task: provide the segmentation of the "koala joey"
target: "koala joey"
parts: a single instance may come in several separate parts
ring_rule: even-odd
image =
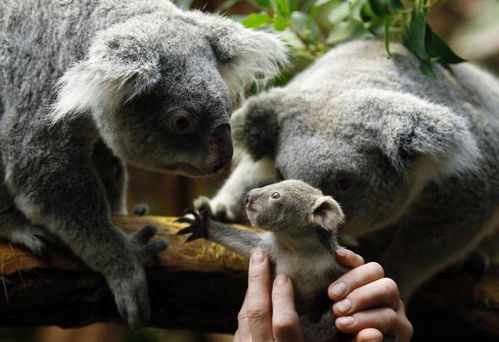
[[[141,261],[165,249],[167,245],[164,241],[149,241],[156,229],[149,227],[131,236],[123,234],[110,220],[110,213],[125,213],[125,163],[152,170],[198,176],[215,173],[231,160],[233,149],[230,136],[229,119],[232,106],[238,104],[246,89],[255,81],[264,81],[277,73],[287,57],[282,43],[270,34],[251,31],[232,21],[215,15],[182,11],[166,0],[86,0],[76,1],[4,0],[0,6],[0,144],[1,148],[0,221],[0,236],[38,253],[44,252],[47,241],[62,241],[92,269],[103,274],[113,294],[120,314],[134,327],[146,322],[150,312],[146,280]]]
[[[333,314],[327,296],[327,287],[347,270],[336,262],[333,251],[338,247],[337,238],[337,227],[344,221],[344,215],[339,205],[332,197],[323,195],[321,191],[299,180],[286,180],[281,182],[254,189],[246,193],[245,210],[251,225],[265,230],[267,232],[259,233],[237,229],[210,219],[211,211],[209,206],[200,209],[200,213],[194,213],[195,219],[185,216],[178,221],[192,223],[189,227],[180,230],[179,234],[192,233],[187,242],[199,238],[205,238],[223,245],[247,257],[257,249],[264,251],[273,263],[274,274],[281,273],[288,274],[294,281],[296,302],[306,341],[332,341],[339,333],[335,327]]]
[[[233,221],[245,219],[240,200],[247,190],[283,179],[298,179],[318,188],[338,201],[346,215],[345,223],[340,227],[340,233],[358,238],[360,252],[364,257],[382,263],[387,275],[397,281],[402,297],[407,299],[418,286],[437,272],[466,255],[499,227],[499,82],[492,76],[467,62],[447,67],[436,65],[437,79],[431,79],[420,72],[417,59],[401,45],[393,44],[393,58],[387,58],[382,42],[366,40],[346,43],[334,48],[282,88],[275,88],[250,98],[231,118],[234,145],[243,156],[223,186],[212,200],[201,198],[194,203],[198,207],[210,205],[215,219]]]

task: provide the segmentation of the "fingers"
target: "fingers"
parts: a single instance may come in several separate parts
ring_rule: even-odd
[[[337,328],[343,332],[349,334],[356,334],[366,329],[375,329],[382,333],[397,336],[397,341],[404,342],[410,341],[413,331],[411,323],[408,321],[403,311],[396,311],[387,307],[383,307],[357,312],[350,316],[338,317],[335,323]],[[363,332],[361,336],[356,336],[359,338],[364,338],[363,335],[374,334],[374,332]]]
[[[338,301],[342,299],[353,290],[359,287],[367,284],[384,277],[384,270],[378,263],[370,262],[370,263],[354,268],[343,275],[330,285],[328,289],[328,296],[334,301]]]
[[[364,264],[364,261],[362,257],[352,251],[342,247],[340,247],[335,250],[335,256],[337,261],[342,265],[347,267],[352,268],[358,267]]]
[[[271,275],[269,261],[262,251],[257,251],[250,257],[250,266],[248,272],[248,284],[246,308],[245,312],[252,341],[257,342],[273,341],[272,327],[271,323],[272,321],[271,316],[272,314],[270,292],[271,294]]]
[[[251,340],[251,336],[250,334],[248,321],[246,313],[247,307],[247,297],[248,299],[247,293],[240,311],[238,315],[238,329],[236,332],[235,336],[234,341],[245,342],[250,342]]]
[[[372,328],[368,328],[360,331],[354,338],[352,342],[382,342],[383,340],[383,335],[379,330]]]
[[[334,304],[332,309],[337,316],[343,316],[363,310],[375,307],[388,307],[397,310],[400,304],[400,297],[397,285],[392,279],[386,278],[381,278],[351,291],[346,298]]]
[[[274,336],[277,341],[287,341],[285,342],[303,341],[299,318],[295,308],[293,287],[291,279],[286,274],[280,274],[275,278],[272,293],[272,302],[273,312],[272,323]]]

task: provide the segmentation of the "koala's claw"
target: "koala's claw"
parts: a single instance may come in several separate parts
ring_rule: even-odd
[[[132,211],[134,215],[143,216],[148,214],[149,212],[149,207],[147,204],[143,203],[136,204]]]
[[[150,240],[157,232],[158,228],[152,225],[147,225],[143,228],[137,232],[132,235],[132,239],[135,243],[138,248],[137,255],[140,260],[144,260],[149,258],[161,252],[166,249],[169,245],[167,241],[163,240],[159,240],[151,241]]]
[[[208,227],[210,223],[211,215],[210,216],[211,210],[207,209],[200,212],[192,211],[188,212],[183,216],[177,220],[177,222],[188,223],[190,224],[190,226],[182,229],[177,232],[178,235],[191,234],[186,240],[185,242],[189,242],[200,238],[207,239],[208,237]],[[188,215],[192,215],[194,218],[189,217]]]
[[[226,205],[222,203],[215,203],[207,197],[203,196],[199,196],[194,202],[194,207],[200,212],[205,211],[209,212],[211,217],[217,221],[226,222],[232,222],[236,221],[236,215],[230,211]]]

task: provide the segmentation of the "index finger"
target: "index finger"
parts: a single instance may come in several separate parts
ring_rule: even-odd
[[[335,257],[336,259],[341,265],[352,268],[358,267],[364,264],[364,259],[359,255],[350,250],[347,249],[343,247],[340,247],[335,250]]]
[[[273,330],[276,341],[297,342],[303,342],[303,337],[298,314],[295,308],[295,301],[292,281],[286,274],[279,274],[275,279],[272,293],[273,315]]]
[[[251,337],[253,342],[264,342],[273,340],[271,320],[272,311],[270,294],[271,292],[271,275],[269,261],[262,251],[257,251],[250,257],[250,264],[248,272],[248,285],[246,307],[246,315],[249,327]]]

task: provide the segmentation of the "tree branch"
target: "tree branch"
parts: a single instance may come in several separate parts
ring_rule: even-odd
[[[115,223],[128,232],[133,232],[150,223],[160,227],[156,238],[169,240],[170,246],[168,250],[146,264],[153,312],[150,325],[172,329],[185,329],[210,332],[234,332],[236,328],[236,316],[242,302],[246,286],[246,275],[247,261],[238,255],[210,242],[198,240],[184,245],[185,236],[175,236],[176,231],[184,225],[174,223],[174,218],[146,216],[119,216],[114,218]],[[88,269],[68,251],[55,248],[52,255],[44,260],[10,244],[4,243],[0,245],[0,324],[5,326],[34,325],[56,325],[64,327],[75,327],[97,322],[121,321],[117,313],[112,296],[102,276]],[[424,286],[409,303],[409,316],[415,327],[415,341],[467,341],[471,340],[496,341],[499,337],[499,266],[495,265],[478,281],[472,275],[461,270],[446,271]]]

